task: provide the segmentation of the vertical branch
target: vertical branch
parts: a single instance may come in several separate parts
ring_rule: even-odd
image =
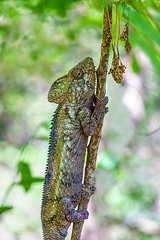
[[[101,50],[101,54],[99,66],[96,72],[97,76],[97,88],[96,95],[101,99],[105,98],[106,90],[106,78],[108,66],[111,42],[112,38],[111,34],[112,14],[112,8],[107,6],[104,10],[103,23],[103,32]],[[87,161],[85,171],[85,175],[84,182],[85,188],[83,193],[82,191],[82,196],[81,201],[78,207],[79,211],[81,209],[87,209],[88,203],[92,194],[94,193],[95,189],[95,184],[94,175],[96,163],[98,147],[101,139],[101,131],[103,123],[99,124],[94,134],[91,138],[90,143],[87,150]],[[80,240],[81,233],[83,226],[84,222],[80,222],[78,223],[74,223],[73,226],[72,235],[71,240]],[[104,119],[104,114],[103,117]]]
[[[120,37],[120,17],[119,8],[119,4],[118,7],[118,33],[117,46],[117,50],[118,58],[120,59],[118,46]],[[117,8],[117,5],[116,6]]]
[[[110,49],[112,37],[111,29],[112,25],[112,7],[107,7],[104,9],[103,24],[103,32],[101,50],[101,54],[99,66],[96,72],[97,76],[97,90],[96,95],[101,99],[105,97],[106,91],[106,79],[108,67],[108,63],[109,59]]]

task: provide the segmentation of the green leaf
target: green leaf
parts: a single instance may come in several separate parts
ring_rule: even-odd
[[[29,190],[31,186],[31,182],[32,176],[29,164],[26,163],[21,161],[20,163],[19,161],[18,167],[18,171],[21,175],[21,182],[18,184],[21,185],[24,187],[25,191],[28,191]]]
[[[130,37],[132,40],[132,42],[135,42],[146,54],[150,59],[153,65],[157,71],[159,74],[160,72],[159,64],[160,60],[160,55],[156,49],[155,48],[154,44],[151,39],[150,42],[146,40],[145,36],[139,35],[135,32],[130,35]]]
[[[44,181],[44,178],[34,177],[29,179],[23,180],[22,180],[17,184],[23,186],[26,191],[28,191],[31,186],[33,183],[42,182]]]
[[[12,208],[13,210],[13,206],[1,206],[0,209],[0,214],[4,214],[3,213],[11,210]]]
[[[107,152],[109,151],[104,151],[100,153],[99,158],[98,165],[97,163],[96,169],[103,169],[107,171],[111,171],[117,168],[118,164],[116,160]]]
[[[133,11],[130,11],[130,15],[129,13],[130,19],[135,26],[138,27],[139,31],[143,34],[149,39],[153,39],[151,40],[154,41],[160,46],[160,37],[159,32],[156,26],[153,26],[149,20],[144,17],[146,16],[141,16],[141,15]]]
[[[132,61],[131,65],[132,63],[132,69],[134,73],[139,74],[140,74],[141,70],[141,69],[135,57],[133,57]]]
[[[30,168],[29,164],[26,163],[21,161],[20,163],[19,161],[18,168],[18,172],[21,173],[21,178],[23,179],[27,179],[32,177]]]
[[[68,9],[71,8],[72,4],[81,0],[51,0],[47,1],[45,0],[40,0],[38,1],[27,1],[26,4],[29,8],[31,8],[33,12],[40,14],[48,13],[52,13],[57,14],[61,16],[65,16]]]
[[[92,6],[93,6],[97,9],[101,11],[103,10],[103,9],[109,1],[107,0],[97,0],[99,1],[95,0],[90,0],[92,1],[88,0],[90,1],[87,0],[88,4],[89,3],[91,2]]]
[[[32,176],[29,164],[26,163],[21,161],[18,165],[18,171],[21,175],[21,181],[17,184],[20,185],[25,189],[26,193],[30,188],[33,183],[39,182],[43,182],[44,179],[42,178],[36,177],[32,177]]]

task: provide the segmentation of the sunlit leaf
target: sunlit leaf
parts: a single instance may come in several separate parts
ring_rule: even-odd
[[[139,74],[141,71],[141,69],[135,57],[133,57],[131,64],[132,64],[132,68],[133,72],[136,72],[134,73]]]
[[[88,1],[90,3],[91,2],[93,6],[97,9],[102,11],[105,6],[106,6],[107,2],[111,2],[112,1],[104,0],[97,0],[99,1],[95,0],[90,0],[92,1],[85,0]]]
[[[48,1],[44,0],[41,0],[37,1],[26,1],[26,6],[27,6],[32,9],[33,12],[40,14],[52,13],[57,14],[63,16],[67,15],[66,14],[66,11],[71,7],[73,3],[80,1],[81,0],[55,0],[57,1],[53,0]]]
[[[134,11],[130,11],[129,17],[130,15],[130,20],[132,21],[132,25],[133,23],[141,32],[142,33],[147,37],[148,37],[148,41],[151,37],[152,41],[155,41],[160,47],[160,35],[158,31],[157,27],[152,24],[151,23],[148,19]]]
[[[13,210],[13,206],[1,206],[0,209],[0,214],[4,214],[3,213],[11,210],[12,208]]]
[[[150,59],[153,65],[159,74],[160,72],[159,64],[160,60],[160,56],[159,52],[155,49],[154,44],[152,41],[152,39],[150,42],[146,40],[144,36],[140,35],[138,37],[138,34],[134,33],[132,33],[130,37],[132,40],[134,42],[139,46]]]

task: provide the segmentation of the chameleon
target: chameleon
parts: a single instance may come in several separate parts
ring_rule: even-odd
[[[93,135],[100,121],[102,115],[105,111],[108,100],[108,96],[101,100],[95,95],[95,68],[93,60],[91,57],[87,57],[80,62],[75,66],[65,75],[54,81],[50,88],[48,95],[48,101],[59,105],[54,113],[51,125],[51,130],[49,140],[49,148],[43,188],[42,204],[41,213],[43,236],[43,240],[63,240],[67,237],[68,228],[72,222],[79,222],[88,218],[89,214],[87,210],[75,210],[81,199],[84,163],[85,155],[89,136]]]

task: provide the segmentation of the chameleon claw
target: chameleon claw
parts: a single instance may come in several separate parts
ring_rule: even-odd
[[[106,104],[107,104],[109,100],[107,96],[103,99],[101,100],[95,95],[94,94],[94,99],[93,100],[95,104],[95,105],[106,106]]]
[[[105,107],[104,111],[106,115],[109,111],[109,108],[107,107]]]

